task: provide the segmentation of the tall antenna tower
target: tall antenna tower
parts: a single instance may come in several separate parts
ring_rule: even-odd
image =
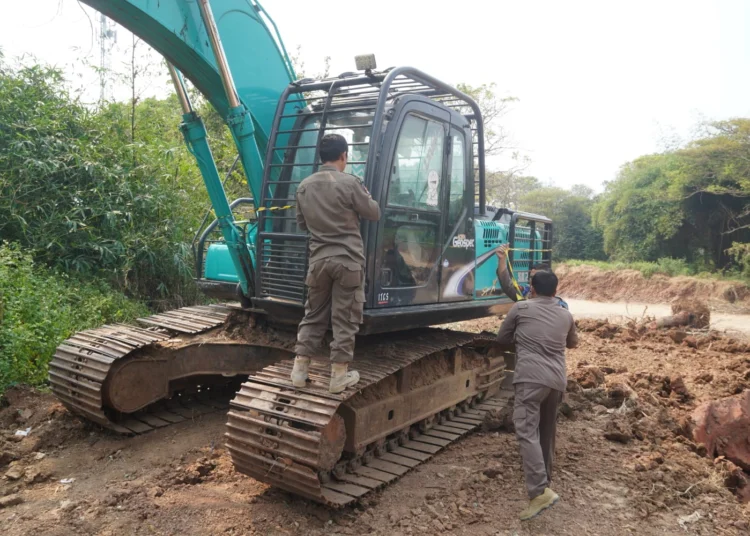
[[[109,86],[109,74],[111,63],[111,53],[117,41],[116,25],[104,15],[100,13],[100,33],[99,37],[100,45],[100,70],[99,74],[100,78],[100,104],[111,97]]]

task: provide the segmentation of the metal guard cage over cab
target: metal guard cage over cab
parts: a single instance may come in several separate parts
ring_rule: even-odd
[[[350,143],[349,173],[359,176],[374,194],[383,186],[374,180],[385,124],[389,119],[388,110],[399,97],[406,95],[421,95],[448,107],[465,112],[474,132],[474,164],[477,199],[480,213],[484,213],[484,166],[483,127],[478,107],[471,99],[447,85],[415,69],[398,68],[385,72],[346,76],[320,81],[301,80],[290,85],[280,99],[269,141],[259,209],[256,285],[256,297],[267,309],[269,300],[302,307],[305,297],[304,281],[307,267],[307,239],[305,234],[297,229],[294,209],[296,186],[307,176],[317,171],[320,164],[319,143],[324,133],[338,133],[344,135]],[[363,235],[366,246],[370,235],[365,228]]]
[[[270,136],[258,209],[257,261],[254,305],[268,312],[277,321],[296,324],[302,316],[306,290],[305,279],[308,263],[307,236],[297,228],[295,210],[297,186],[304,178],[318,170],[320,164],[319,141],[325,133],[340,133],[350,144],[348,172],[360,177],[375,199],[381,199],[389,173],[381,167],[388,165],[387,147],[390,134],[386,135],[387,127],[402,99],[418,98],[458,112],[471,128],[472,135],[470,159],[474,184],[475,220],[507,218],[509,227],[514,227],[518,217],[509,212],[487,214],[485,208],[484,134],[481,113],[477,105],[470,97],[416,69],[405,67],[380,73],[348,74],[322,81],[302,80],[290,85],[280,99]],[[362,334],[407,329],[498,314],[507,310],[512,304],[505,295],[494,293],[483,298],[457,303],[436,303],[385,308],[366,307]],[[550,230],[547,218],[532,217],[521,220],[545,220],[541,227],[520,230],[517,247],[521,249],[513,260],[513,267],[527,273],[530,262],[541,260],[540,253],[548,260]],[[362,228],[367,260],[366,283],[367,304],[372,304],[377,224],[366,222]],[[512,245],[515,233],[506,234]]]

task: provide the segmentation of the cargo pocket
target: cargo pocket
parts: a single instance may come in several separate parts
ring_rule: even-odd
[[[340,276],[339,283],[342,288],[351,289],[361,287],[362,281],[362,267],[356,263],[353,262],[349,263],[344,263]]]
[[[320,268],[324,262],[315,262],[309,266],[305,281],[305,284],[309,287],[314,287],[318,286],[317,282],[319,278]]]
[[[523,426],[527,416],[527,411],[525,407],[521,406],[516,406],[513,411],[513,423],[517,431],[523,427]]]
[[[363,310],[365,299],[364,289],[359,288],[355,291],[350,314],[350,321],[358,324],[362,323],[363,317]]]

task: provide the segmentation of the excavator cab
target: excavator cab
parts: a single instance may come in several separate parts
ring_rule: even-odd
[[[321,81],[303,80],[291,84],[281,97],[270,135],[258,213],[254,305],[280,321],[295,324],[302,318],[306,290],[304,282],[307,268],[307,235],[297,228],[294,209],[296,186],[320,166],[319,141],[326,133],[338,133],[348,139],[350,148],[348,172],[358,177],[383,209],[379,222],[363,222],[362,231],[367,260],[363,334],[394,331],[480,317],[507,309],[511,303],[487,273],[494,274],[496,265],[493,249],[513,236],[533,238],[516,260],[548,260],[551,223],[547,218],[535,217],[535,227],[512,233],[519,219],[505,222],[487,212],[485,205],[483,127],[480,110],[470,97],[416,69],[406,67],[380,72],[351,73]]]

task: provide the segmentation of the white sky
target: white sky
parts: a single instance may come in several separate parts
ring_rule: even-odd
[[[276,22],[290,54],[301,44],[308,74],[322,70],[324,56],[332,56],[332,74],[354,69],[353,56],[362,53],[375,53],[379,66],[412,65],[451,83],[496,83],[501,94],[520,98],[505,121],[517,146],[533,160],[528,173],[561,186],[584,183],[600,191],[603,181],[613,179],[622,164],[641,155],[663,149],[665,138],[687,137],[698,120],[750,115],[750,2],[742,0],[556,0],[542,1],[476,0],[422,2],[414,0],[380,0],[376,2],[287,0],[266,0],[262,3]],[[98,64],[97,17],[90,8],[94,31],[77,0],[0,0],[0,47],[8,57],[29,53],[44,61],[69,69],[74,83],[98,90],[97,78],[82,67],[82,59],[88,55],[94,64]],[[119,46],[122,50],[131,42],[127,31],[119,29]]]

